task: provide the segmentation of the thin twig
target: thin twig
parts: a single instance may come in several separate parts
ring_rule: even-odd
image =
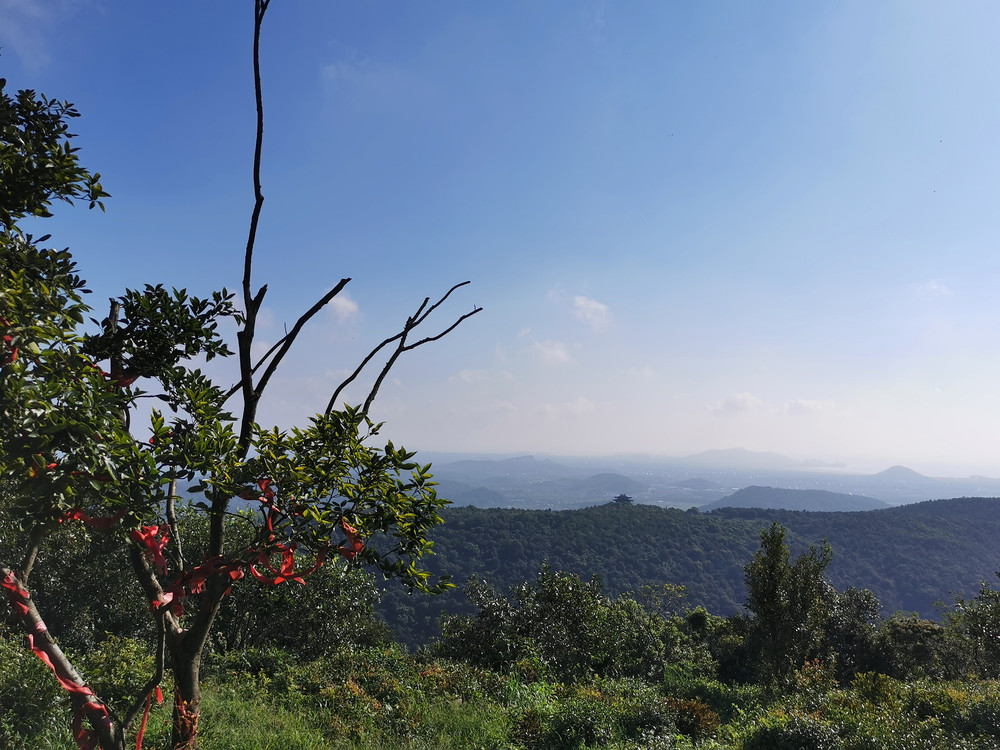
[[[145,709],[145,705],[154,689],[161,684],[163,680],[165,657],[165,626],[163,617],[157,617],[157,648],[154,666],[154,673],[144,686],[127,712],[122,724],[122,732],[126,732],[137,717],[140,711]]]
[[[406,338],[410,332],[420,325],[442,304],[446,301],[455,290],[470,283],[466,281],[454,285],[436,302],[428,307],[430,298],[425,298],[416,311],[406,322],[400,332],[384,340],[371,350],[354,371],[338,385],[328,403],[325,414],[329,415],[335,408],[342,391],[354,381],[377,354],[391,343],[399,342],[377,377],[365,401],[362,411],[366,415],[385,378],[401,354],[423,345],[440,339],[452,331],[465,320],[481,311],[482,307],[475,307],[472,311],[461,316],[447,328],[436,335],[427,337],[411,344],[406,344]]]

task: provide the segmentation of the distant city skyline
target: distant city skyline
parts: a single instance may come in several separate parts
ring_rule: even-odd
[[[382,389],[372,416],[386,422],[384,435],[415,450],[508,454],[680,456],[737,447],[875,472],[898,463],[930,476],[1000,475],[1000,211],[1000,98],[998,88],[1000,6],[986,2],[794,3],[657,2],[345,3],[272,3],[264,29],[262,56],[265,104],[264,207],[254,281],[270,285],[259,332],[262,349],[342,276],[354,278],[275,379],[259,419],[287,427],[324,408],[334,386],[427,296],[435,298],[459,281],[472,281],[441,310],[441,327],[478,304],[485,309],[452,334],[402,360]],[[0,6],[0,72],[12,89],[28,88],[77,103],[80,158],[112,194],[105,214],[56,205],[56,217],[32,229],[73,250],[99,310],[125,287],[160,282],[203,294],[220,287],[238,288],[250,206],[253,121],[250,57],[252,2],[146,5],[120,0],[22,0]],[[213,361],[207,371],[227,382],[234,371]]]

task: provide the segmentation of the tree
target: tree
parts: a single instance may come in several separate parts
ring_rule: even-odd
[[[971,599],[957,598],[953,610],[947,614],[946,618],[949,630],[957,632],[968,645],[970,651],[969,658],[974,669],[981,677],[995,679],[1000,676],[1000,591],[990,586],[988,582],[983,581],[976,596]]]
[[[508,670],[526,662],[568,682],[594,676],[660,678],[667,663],[680,662],[701,667],[709,655],[683,632],[682,619],[650,611],[628,594],[613,600],[604,595],[598,578],[583,582],[579,576],[544,565],[534,580],[512,588],[510,598],[483,581],[471,578],[464,592],[478,610],[474,617],[449,616],[442,621],[443,636],[436,646],[438,654],[491,669]]]
[[[11,526],[3,535],[21,534],[21,554],[0,562],[0,578],[18,627],[72,699],[74,737],[81,748],[123,749],[126,734],[138,721],[140,738],[151,700],[169,667],[173,678],[173,748],[197,747],[201,660],[224,599],[250,576],[266,586],[300,585],[330,557],[340,557],[353,566],[370,566],[412,588],[434,592],[445,586],[420,567],[420,558],[432,550],[426,532],[442,520],[428,467],[413,462],[414,454],[390,443],[373,448],[380,427],[367,414],[384,378],[401,354],[444,336],[481,308],[465,313],[433,335],[416,338],[416,331],[464,283],[453,286],[434,303],[427,297],[396,333],[374,347],[308,425],[287,431],[259,426],[255,413],[273,375],[306,324],[350,282],[343,278],[301,315],[286,335],[259,359],[252,354],[256,322],[268,287],[252,284],[253,257],[263,202],[260,175],[264,127],[258,42],[269,0],[254,0],[253,61],[257,114],[253,177],[255,199],[243,261],[242,313],[225,288],[204,299],[154,284],[112,300],[107,317],[86,328],[85,286],[69,251],[48,249],[16,224],[25,215],[46,216],[52,200],[86,199],[96,206],[105,195],[98,178],[80,166],[65,123],[73,108],[23,91],[14,99],[0,95],[0,166],[4,186],[0,216],[0,476],[12,487]],[[150,610],[156,667],[128,710],[119,715],[85,681],[49,633],[30,594],[30,578],[51,534],[75,523],[108,536],[110,553],[125,555]],[[191,361],[232,354],[218,329],[227,318],[236,322],[239,382],[227,388],[210,381]],[[361,406],[337,408],[341,394],[382,351],[389,353]],[[161,403],[151,411],[148,435],[134,433],[133,423],[145,398]],[[200,542],[187,533],[190,514],[203,517],[209,531]],[[178,508],[178,482],[198,498],[184,514]],[[250,515],[232,513],[237,499],[253,508]],[[117,588],[94,593],[115,600]]]
[[[756,641],[762,675],[768,682],[777,683],[785,679],[796,669],[802,666],[810,654],[821,642],[824,626],[830,614],[832,587],[825,581],[823,574],[832,557],[832,548],[825,542],[820,549],[812,547],[793,562],[786,544],[784,527],[774,521],[770,528],[762,531],[760,549],[744,569],[747,598],[746,608],[753,614],[751,637]]]
[[[878,654],[878,625],[881,620],[881,606],[877,598],[870,590],[852,587],[842,592],[834,592],[828,620],[825,627],[824,640],[824,649],[836,659],[836,678],[842,682],[850,682],[856,673],[871,671],[875,668]]]

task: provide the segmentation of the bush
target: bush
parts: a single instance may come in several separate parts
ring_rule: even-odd
[[[678,732],[691,738],[696,741],[705,739],[715,734],[719,727],[720,723],[719,715],[700,699],[678,699],[672,698],[667,700],[667,704],[675,714],[675,724]]]
[[[132,638],[108,635],[91,649],[85,652],[76,660],[89,687],[106,701],[115,712],[123,716],[144,686],[154,674],[154,658],[148,651],[146,645]]]
[[[786,712],[780,709],[769,713],[753,724],[740,745],[741,750],[835,750],[840,744],[836,729],[828,723],[811,715],[798,712]]]

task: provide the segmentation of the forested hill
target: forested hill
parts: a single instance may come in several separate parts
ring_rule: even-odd
[[[760,531],[776,520],[786,527],[793,555],[827,539],[835,552],[827,576],[838,589],[854,586],[875,591],[887,615],[898,610],[915,611],[926,617],[937,617],[936,602],[950,601],[953,593],[975,594],[980,580],[992,580],[1000,565],[1000,499],[961,498],[869,511],[828,513],[766,509],[723,509],[707,514],[645,505],[606,505],[567,511],[541,511],[452,507],[444,510],[445,523],[434,532],[436,554],[428,562],[433,572],[451,574],[460,588],[439,597],[409,596],[390,585],[380,610],[402,639],[415,644],[433,634],[441,611],[468,611],[460,586],[471,576],[483,577],[502,589],[533,579],[546,559],[553,568],[585,576],[599,575],[607,593],[614,595],[652,583],[675,583],[687,586],[689,606],[702,605],[715,615],[735,613],[744,602],[743,567],[759,546]]]
[[[811,489],[787,489],[771,487],[750,486],[699,508],[702,512],[725,508],[780,508],[792,510],[801,510],[829,512],[834,511],[863,511],[891,507],[886,502],[861,495],[842,493]]]

